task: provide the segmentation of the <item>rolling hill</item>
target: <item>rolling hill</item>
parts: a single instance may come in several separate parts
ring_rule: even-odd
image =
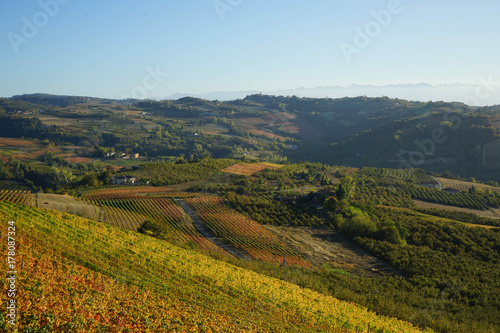
[[[0,215],[2,235],[8,235],[8,220],[15,229],[15,253],[8,254],[16,258],[15,277],[16,295],[9,299],[15,299],[17,308],[15,320],[19,330],[96,332],[104,330],[115,332],[136,331],[177,331],[230,332],[236,331],[259,332],[316,332],[320,331],[339,332],[390,332],[395,331],[420,332],[411,325],[391,318],[379,317],[363,308],[275,279],[269,278],[147,236],[114,228],[82,218],[58,212],[2,202],[0,206]],[[0,327],[6,332],[10,331],[7,314],[2,312]],[[6,301],[7,291],[12,285],[2,282],[2,304]],[[2,252],[7,253],[7,236],[2,239]],[[9,270],[4,260],[4,271]]]

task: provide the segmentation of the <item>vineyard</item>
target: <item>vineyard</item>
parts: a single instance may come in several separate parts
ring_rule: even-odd
[[[194,193],[180,192],[174,191],[173,189],[166,187],[140,186],[129,186],[125,187],[117,187],[101,189],[86,192],[82,194],[82,198],[93,199],[124,199],[128,198],[130,199],[148,197],[146,196],[165,197],[185,197],[194,196],[198,195]]]
[[[176,247],[166,242],[63,213],[3,202],[0,206],[1,235],[7,234],[7,222],[15,216],[17,272],[16,282],[19,287],[16,297],[18,311],[16,331],[73,332],[252,332],[420,332],[412,325],[396,319],[378,316],[364,308],[303,288],[222,262],[201,254]],[[14,328],[7,324],[6,311],[0,313],[0,332],[13,332]],[[4,278],[0,284],[1,293],[0,301],[5,307],[8,286]],[[1,241],[1,253],[7,253],[7,241]],[[7,262],[3,260],[2,269],[7,272]]]
[[[418,169],[390,169],[382,168],[366,167],[361,170],[362,174],[367,176],[381,180],[384,183],[389,183],[387,184],[402,182],[411,182],[419,184],[426,181],[431,181],[435,179],[431,176],[426,174],[424,170]]]
[[[16,191],[8,190],[0,190],[0,201],[7,201],[13,203],[17,203],[26,205],[30,205],[32,200],[32,197],[31,192],[27,191],[23,191],[15,190]]]
[[[170,241],[177,244],[189,244],[206,252],[213,253],[218,253],[225,256],[230,256],[225,251],[212,243],[200,234],[193,225],[191,220],[178,205],[168,198],[137,198],[133,199],[86,199],[88,203],[98,206],[103,210],[103,221],[115,227],[133,231],[137,231],[146,220],[151,221],[161,229],[165,238]]]
[[[206,197],[189,198],[185,201],[196,210],[199,216],[214,236],[221,238],[225,242],[233,246],[246,252],[256,259],[273,262],[280,264],[294,265],[312,268],[312,264],[305,260],[298,254],[288,249],[282,241],[280,241],[276,235],[264,228],[257,222],[233,210],[219,197]]]
[[[228,167],[222,170],[223,171],[230,173],[241,175],[245,175],[249,176],[254,174],[265,169],[272,169],[272,170],[281,168],[282,166],[280,165],[268,163],[255,163],[253,164],[236,164]]]
[[[451,179],[443,178],[438,178],[440,177],[436,178],[443,184],[443,188],[448,188],[455,189],[459,191],[467,191],[472,188],[476,189],[480,189],[484,191],[490,190],[491,192],[495,191],[500,192],[500,188],[498,187],[482,184]]]
[[[406,186],[403,191],[412,197],[412,198],[441,204],[474,209],[488,209],[488,207],[500,207],[500,199],[495,196],[474,194],[463,192],[452,194],[445,191],[419,186]]]

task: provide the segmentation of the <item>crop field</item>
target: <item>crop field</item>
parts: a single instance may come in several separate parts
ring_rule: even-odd
[[[284,264],[295,265],[312,268],[313,266],[306,260],[296,253],[287,248],[285,244],[273,233],[263,227],[257,222],[231,209],[222,198],[205,196],[206,197],[189,198],[185,200],[188,204],[196,210],[201,219],[213,235],[223,240],[227,243],[246,252],[256,259],[273,262],[280,264]]]
[[[23,140],[11,138],[0,137],[0,147],[32,147],[36,145],[33,141]]]
[[[423,201],[419,200],[413,200],[417,207],[422,208],[432,208],[445,210],[450,211],[469,213],[477,215],[483,217],[494,219],[500,219],[499,209],[491,209],[485,210],[473,209],[447,205],[428,202]]]
[[[448,188],[455,189],[461,191],[467,191],[471,188],[480,189],[484,191],[489,190],[493,192],[494,191],[500,192],[500,187],[491,186],[489,185],[481,184],[470,182],[450,179],[437,177],[438,180],[443,184],[443,188]]]
[[[361,170],[362,173],[372,177],[379,178],[389,183],[399,182],[400,181],[413,182],[419,184],[425,181],[431,181],[435,179],[432,176],[428,175],[422,170],[400,169],[374,168],[375,167],[366,167]]]
[[[17,203],[26,205],[30,205],[31,204],[32,198],[31,192],[27,191],[11,190],[0,190],[0,201],[7,201],[13,203]]]
[[[147,220],[153,221],[159,225],[166,233],[169,240],[176,243],[187,244],[191,244],[200,249],[206,252],[215,252],[226,256],[230,256],[225,251],[209,241],[197,231],[188,215],[183,211],[181,207],[168,198],[131,198],[127,199],[87,199],[88,203],[98,206],[102,209],[104,222],[118,228],[135,231]]]
[[[72,156],[74,157],[69,157],[63,158],[67,161],[71,163],[79,163],[86,164],[91,163],[94,159],[86,157],[82,157]]]
[[[16,258],[23,259],[16,263],[16,285],[22,286],[16,294],[16,303],[22,310],[18,314],[16,327],[9,327],[5,310],[0,313],[0,332],[22,331],[71,332],[311,332],[403,332],[412,333],[421,331],[408,323],[392,318],[380,316],[364,308],[292,284],[255,273],[192,251],[188,251],[156,239],[114,228],[78,217],[54,211],[44,211],[31,207],[0,202],[0,221],[12,221],[15,216]],[[6,303],[9,286],[4,279],[0,284],[2,305]],[[8,234],[10,224],[0,223],[0,234]],[[0,243],[1,253],[7,253],[7,241]],[[0,269],[8,271],[6,259]]]
[[[39,115],[38,117],[43,124],[49,126],[53,125],[64,126],[81,125],[85,123],[92,123],[92,120],[82,120],[78,122],[77,123],[77,119],[67,118],[48,115]]]
[[[127,186],[125,187],[120,187],[108,188],[90,191],[83,194],[82,193],[82,197],[88,199],[110,199],[139,198],[143,198],[147,196],[164,197],[184,197],[195,196],[198,194],[177,191],[175,188],[163,187],[141,186]]]
[[[5,162],[8,161],[10,154],[14,157],[19,160],[25,161],[35,159],[45,152],[43,150],[48,150],[44,145],[38,144],[32,141],[1,137],[0,138],[0,159]]]
[[[44,193],[36,193],[32,195],[32,205],[36,207],[41,208],[50,209],[85,217],[99,222],[99,214],[100,216],[99,208],[93,205],[91,205],[81,200],[79,200],[69,195],[63,195]]]
[[[466,192],[462,192],[455,194],[451,194],[445,191],[419,186],[413,186],[405,188],[405,193],[411,196],[412,199],[422,200],[424,201],[459,207],[484,210],[488,209],[488,205],[486,201],[476,197]],[[488,198],[490,202],[499,205],[498,198]]]
[[[245,175],[249,176],[254,174],[265,169],[277,169],[283,167],[280,165],[268,163],[256,163],[254,164],[236,164],[228,167],[222,170],[223,171],[230,173],[241,175]]]

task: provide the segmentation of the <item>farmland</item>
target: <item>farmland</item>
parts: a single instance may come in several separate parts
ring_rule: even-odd
[[[484,184],[464,181],[450,179],[439,177],[435,178],[437,179],[443,184],[443,188],[447,188],[454,189],[460,191],[468,191],[472,188],[477,189],[479,189],[483,191],[487,191],[488,190],[493,192],[494,191],[500,192],[500,187],[492,186]]]
[[[70,224],[69,230],[56,229],[69,221],[84,221],[68,214],[92,219],[120,234],[132,235],[210,257],[310,289],[367,307],[371,310],[443,332],[495,332],[499,324],[498,219],[492,219],[500,206],[500,190],[479,183],[496,180],[494,146],[488,143],[483,156],[490,165],[477,165],[480,148],[494,137],[486,116],[468,117],[471,111],[461,106],[414,103],[399,100],[362,98],[337,100],[253,95],[241,100],[226,102],[186,98],[175,101],[107,101],[86,99],[75,105],[50,96],[21,96],[43,102],[43,108],[1,98],[1,135],[14,137],[0,139],[0,201],[29,203],[27,190],[31,191],[31,204],[39,208],[34,216],[42,217],[59,210],[53,222],[44,226],[51,231],[76,232],[79,239],[91,237]],[[440,126],[442,114],[460,108],[464,126],[458,131],[444,133],[451,139],[435,149],[435,164],[422,164],[422,169],[389,169],[413,152],[415,139],[432,134],[430,127]],[[106,275],[106,270],[94,267],[95,263],[82,259],[78,263],[103,275],[97,275],[111,289],[120,287],[115,278],[121,279],[130,285],[142,279],[142,273],[133,274],[137,267]],[[290,331],[250,320],[230,326],[233,331]],[[133,255],[136,262],[143,263],[141,244],[130,241],[119,255]],[[149,273],[159,269],[167,279],[177,280],[159,259],[147,262]],[[55,257],[48,257],[48,273],[74,269]],[[204,275],[197,274],[193,279],[204,284],[201,293],[222,292]],[[448,188],[461,189],[460,194],[420,186],[437,178]],[[120,317],[101,312],[102,317],[92,317],[106,325],[114,325]],[[175,300],[195,306],[204,306],[186,294],[174,294]],[[186,326],[170,326],[170,330],[204,330],[187,319]],[[477,178],[478,183],[447,180],[439,176]],[[481,135],[481,145],[475,140],[459,141],[463,129],[470,138]],[[321,331],[331,327],[319,325],[312,328],[300,327],[298,331]],[[125,307],[124,321],[132,321],[133,307]],[[64,313],[60,322],[75,326],[71,315]],[[141,330],[145,324],[136,317],[137,326],[129,326],[130,331]],[[448,155],[457,162],[444,165],[439,158]],[[130,185],[113,185],[112,179],[125,179]],[[245,310],[239,309],[226,318],[230,322]],[[102,250],[107,261],[113,257],[111,248]],[[123,289],[119,289],[132,300],[143,301]],[[160,305],[174,300],[157,298]],[[58,100],[54,107],[45,103],[52,99]],[[163,330],[163,326],[151,326],[149,330]],[[29,272],[41,271],[32,264]],[[170,320],[151,310],[161,320]],[[368,327],[358,326],[359,331],[368,331]],[[216,331],[207,323],[206,331]],[[76,267],[71,276],[78,276]],[[352,330],[346,323],[343,330]]]
[[[35,208],[1,202],[0,207],[0,220],[7,221],[16,216],[18,248],[17,256],[24,259],[17,276],[19,285],[41,286],[37,288],[21,288],[17,300],[23,309],[17,321],[18,329],[46,329],[52,332],[77,331],[95,332],[104,330],[113,331],[128,329],[132,331],[212,331],[307,332],[330,331],[336,332],[383,331],[395,331],[416,332],[420,331],[409,324],[392,318],[379,317],[364,308],[306,289],[227,264],[197,253],[181,249],[163,241],[118,229],[67,214],[50,211],[42,212]],[[2,304],[6,301],[7,284],[2,282]],[[9,332],[3,311],[0,329]],[[0,225],[1,234],[7,233],[7,223]],[[2,253],[6,251],[6,242],[1,242]]]
[[[0,190],[0,201],[7,201],[12,203],[16,203],[26,205],[30,205],[32,201],[32,197],[30,192],[28,191],[21,191],[17,190],[13,191],[7,190]]]
[[[197,194],[193,193],[181,192],[175,188],[171,187],[161,187],[141,186],[137,186],[133,187],[127,186],[129,187],[121,187],[107,188],[90,191],[88,191],[82,194],[82,198],[93,199],[113,199],[136,198],[141,198],[151,196],[174,197],[196,196]]]
[[[33,196],[32,205],[39,208],[43,208],[55,210],[62,212],[76,215],[85,217],[96,221],[100,221],[100,211],[96,206],[89,204],[84,201],[80,200],[68,195],[62,195],[43,193],[36,193],[32,195]]]
[[[136,231],[142,227],[146,228],[143,232],[148,233],[147,228],[157,226],[152,230],[160,230],[161,234],[156,234],[155,236],[164,238],[175,244],[192,246],[207,253],[215,253],[225,256],[229,256],[226,252],[212,243],[200,234],[182,208],[169,198],[143,197],[137,197],[125,199],[85,199],[91,204],[100,207],[102,214],[101,220],[106,223],[115,227],[127,230]],[[146,221],[151,221],[153,224],[146,227],[142,224]]]
[[[222,170],[223,171],[230,173],[241,175],[245,175],[249,176],[266,169],[278,169],[283,166],[274,164],[266,163],[254,163],[250,164],[246,163],[247,164],[239,163],[241,164],[236,164],[228,167]]]
[[[471,209],[459,207],[446,205],[427,202],[419,200],[413,200],[418,207],[423,208],[430,208],[462,212],[474,214],[483,217],[495,219],[500,219],[500,214],[498,213],[498,209],[491,209],[485,210],[475,209]]]
[[[229,208],[222,198],[204,196],[206,197],[189,198],[185,201],[195,209],[212,234],[235,247],[248,253],[256,259],[283,264],[297,265],[307,267],[313,267],[310,263],[305,260],[297,253],[287,248],[285,243],[279,240],[275,234],[265,229],[258,223],[241,214],[235,212]]]

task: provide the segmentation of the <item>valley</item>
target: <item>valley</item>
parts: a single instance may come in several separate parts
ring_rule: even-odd
[[[23,303],[30,304],[41,294],[47,302],[68,308],[42,315],[51,306],[31,304],[20,318],[23,326],[64,332],[64,327],[89,331],[103,329],[155,330],[313,332],[321,331],[352,332],[434,331],[439,332],[495,332],[498,326],[500,241],[500,193],[494,164],[483,163],[495,147],[497,114],[494,108],[473,108],[457,103],[426,103],[384,98],[315,99],[254,94],[235,101],[210,101],[187,97],[173,101],[109,100],[35,94],[0,100],[0,156],[0,208],[3,219],[17,221],[22,238],[20,249],[26,270],[20,277],[29,288],[23,291]],[[438,131],[448,137],[424,157],[444,162],[399,168],[391,160],[418,156],[413,146]],[[65,298],[32,289],[28,279],[35,279],[57,293],[77,292],[85,307],[68,305]],[[461,120],[460,129],[442,120],[448,113]],[[131,301],[141,300],[154,315],[143,314]],[[116,302],[126,305],[127,314],[118,319]],[[91,294],[100,295],[96,304],[88,302]],[[460,142],[462,135],[469,135],[475,142]],[[35,237],[44,237],[35,247]]]

